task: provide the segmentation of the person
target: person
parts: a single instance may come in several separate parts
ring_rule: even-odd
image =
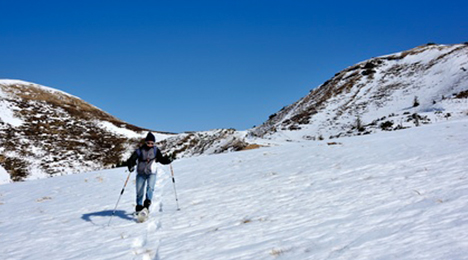
[[[173,160],[173,156],[163,156],[160,150],[155,145],[156,137],[150,132],[147,133],[144,144],[133,152],[131,156],[127,161],[127,166],[130,172],[134,171],[136,166],[137,173],[136,180],[136,202],[137,204],[135,210],[137,214],[145,208],[149,210],[149,209],[153,195],[157,172],[156,167],[156,163],[158,162],[162,164],[170,164]],[[146,185],[146,197],[144,195],[145,187]],[[143,202],[143,197],[145,197],[145,201]]]

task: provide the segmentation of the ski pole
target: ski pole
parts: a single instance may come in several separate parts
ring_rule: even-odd
[[[178,200],[176,188],[174,174],[173,168],[171,163],[170,165],[171,173],[172,177],[173,187],[174,187],[175,197],[177,205],[177,209],[178,211],[180,210]]]
[[[122,195],[123,195],[125,189],[131,174],[131,172],[129,172],[128,176],[122,189],[120,195],[113,211],[111,217],[109,221],[108,225],[109,227],[112,219],[112,218],[115,214],[116,209],[118,205]],[[127,172],[128,172],[128,170],[124,171]]]

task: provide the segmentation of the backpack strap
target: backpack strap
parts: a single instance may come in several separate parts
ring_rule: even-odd
[[[138,149],[137,147],[136,152],[138,156],[138,159],[141,159],[142,153],[139,147]]]
[[[142,153],[140,148],[139,148],[135,150],[137,151],[136,152],[138,156],[138,159],[141,160],[142,158]],[[154,153],[155,158],[153,159],[156,159],[158,148],[155,146],[153,147]]]

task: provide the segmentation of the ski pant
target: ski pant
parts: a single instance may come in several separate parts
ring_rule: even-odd
[[[157,174],[142,174],[138,173],[136,177],[136,186],[137,200],[136,198],[137,205],[143,205],[143,201],[145,185],[146,183],[146,199],[151,201],[153,196],[154,188],[156,181]]]

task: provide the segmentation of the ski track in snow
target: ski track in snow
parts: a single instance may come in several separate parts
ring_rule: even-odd
[[[131,215],[135,206],[134,174],[128,184],[110,226],[107,225],[127,175],[123,168],[26,182],[0,185],[0,259],[12,260],[33,259],[147,259],[155,260],[206,259],[449,259],[468,259],[468,166],[465,161],[468,156],[468,118],[399,131],[359,137],[341,138],[338,145],[329,145],[325,142],[284,143],[278,146],[242,152],[189,158],[173,162],[181,211],[177,211],[171,179],[167,166],[160,166],[150,217],[146,223],[138,224]]]
[[[163,211],[161,198],[162,196],[162,191],[167,182],[168,176],[164,171],[159,168],[157,182],[155,186],[155,190],[153,203],[151,209],[150,217],[147,221],[138,225],[145,226],[145,230],[143,230],[141,235],[133,240],[132,246],[132,250],[136,257],[133,259],[152,260],[159,260],[158,252],[159,250],[160,238],[157,237],[158,231],[161,227],[161,223],[159,215]]]

